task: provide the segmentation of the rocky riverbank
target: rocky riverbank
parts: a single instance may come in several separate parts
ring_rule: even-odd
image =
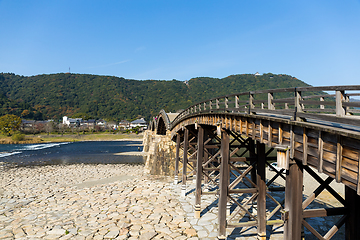
[[[127,165],[67,165],[1,169],[0,186],[0,239],[197,239],[197,234],[185,217],[186,215],[171,187],[168,180],[144,175],[143,165]]]

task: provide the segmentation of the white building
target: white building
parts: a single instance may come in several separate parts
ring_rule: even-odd
[[[80,125],[81,121],[82,123],[82,118],[69,118],[66,116],[64,116],[63,119],[63,124],[69,126],[73,126]]]
[[[130,123],[130,128],[140,127],[144,127],[146,130],[147,126],[147,122],[143,119],[145,118],[143,118],[135,120]]]

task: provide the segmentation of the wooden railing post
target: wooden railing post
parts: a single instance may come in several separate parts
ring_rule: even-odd
[[[225,109],[228,109],[228,97],[225,97]]]
[[[325,106],[324,105],[320,105],[320,109],[325,109]],[[320,101],[323,101],[321,102],[325,101],[324,97],[320,97]]]
[[[226,218],[227,200],[228,194],[229,172],[229,135],[223,128],[221,131],[221,154],[220,177],[219,192],[218,215],[218,221],[219,225],[218,234],[218,239],[226,239],[226,227],[227,223]]]
[[[345,101],[345,92],[343,91],[338,91],[337,89],[336,94],[336,116],[338,117],[342,117],[346,115],[346,107],[344,107],[342,103]]]
[[[198,129],[197,155],[196,170],[196,183],[195,202],[195,218],[200,218],[201,206],[201,193],[202,173],[202,169],[204,150],[204,131],[203,127],[199,124]]]
[[[273,102],[273,93],[270,93],[269,91],[268,96],[268,109],[271,110],[275,110],[275,106]]]
[[[216,99],[216,109],[219,109],[219,99]]]
[[[176,147],[175,164],[175,173],[174,184],[178,184],[178,180],[179,166],[179,160],[180,156],[179,158],[180,141],[180,135],[181,134],[177,133],[176,138]]]
[[[256,107],[255,106],[253,102],[254,98],[254,94],[250,92],[249,93],[249,105],[248,114],[252,114],[252,109]]]
[[[187,171],[188,154],[189,138],[188,140],[189,131],[187,127],[185,127],[184,132],[184,141],[183,152],[184,150],[183,157],[183,166],[182,179],[182,183],[181,196],[184,197],[186,196],[186,189]]]
[[[239,96],[235,96],[235,108],[239,108]]]
[[[212,105],[213,103],[211,99],[209,105],[210,110],[211,112],[213,108]]]
[[[292,120],[297,121],[301,121],[301,118],[298,117],[296,113],[303,112],[303,105],[299,102],[302,100],[301,91],[298,91],[296,87],[295,89],[295,104],[294,102],[295,106],[294,113],[294,119]]]

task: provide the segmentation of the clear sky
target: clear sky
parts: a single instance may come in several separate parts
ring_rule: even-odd
[[[232,74],[253,73],[271,73],[292,75],[314,86],[333,85],[360,85],[360,0],[304,0],[300,1],[278,0],[238,0],[234,1],[192,0],[100,0],[96,1],[90,0],[0,0],[0,72],[12,72],[16,74],[28,76],[39,74],[66,72],[81,73],[118,76],[130,79],[183,80],[201,76],[222,78]]]

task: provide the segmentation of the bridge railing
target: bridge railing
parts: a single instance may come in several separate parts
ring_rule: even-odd
[[[275,115],[289,118],[294,121],[303,121],[314,120],[349,125],[360,126],[360,98],[357,99],[353,97],[360,96],[360,85],[351,85],[349,86],[336,86],[314,87],[303,87],[276,89],[262,90],[246,92],[228,95],[207,100],[194,104],[183,111],[175,118],[170,127],[173,128],[182,119],[188,116],[203,113],[216,113],[253,114]]]

